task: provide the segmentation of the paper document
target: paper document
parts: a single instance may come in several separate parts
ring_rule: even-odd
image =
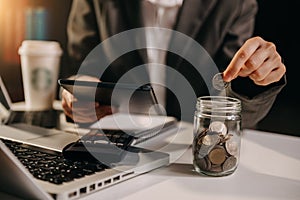
[[[160,134],[172,129],[177,129],[177,122],[176,118],[167,116],[153,115],[125,114],[127,113],[115,113],[115,114],[107,116],[101,119],[97,122],[93,124],[90,128],[95,129],[112,129],[125,131],[129,131],[129,134],[134,135],[136,139],[133,144],[137,144],[153,137]]]
[[[106,116],[106,117],[102,118],[97,122],[93,124],[90,128],[99,129],[114,129],[129,130],[138,131],[147,130],[160,127],[163,127],[171,122],[176,122],[176,120],[174,117],[155,115],[144,115],[134,114],[118,113],[114,113],[116,114]]]

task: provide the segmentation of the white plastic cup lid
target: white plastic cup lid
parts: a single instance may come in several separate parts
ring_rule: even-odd
[[[18,51],[19,55],[28,55],[35,56],[48,55],[61,56],[62,54],[62,50],[59,43],[55,41],[50,41],[32,40],[24,40]]]

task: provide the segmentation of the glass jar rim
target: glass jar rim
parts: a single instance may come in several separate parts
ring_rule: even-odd
[[[241,102],[239,99],[231,97],[225,96],[200,96],[202,97],[198,97],[196,106],[197,110],[209,111],[222,112],[240,112],[241,110]]]
[[[221,100],[230,102],[235,103],[240,103],[242,102],[238,99],[233,97],[223,96],[200,96],[202,97],[198,97],[198,101],[210,101],[214,100],[217,101],[221,101]]]

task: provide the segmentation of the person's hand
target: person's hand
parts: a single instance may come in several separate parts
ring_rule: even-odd
[[[71,93],[64,89],[63,88],[62,95],[62,107],[65,114],[67,116],[74,120],[75,122],[80,123],[89,123],[94,122],[107,115],[112,114],[112,108],[109,106],[100,105],[98,102],[81,102],[76,99]],[[95,81],[99,82],[99,79],[93,77],[85,76],[81,76],[80,79],[75,79],[78,80]]]
[[[274,44],[266,41],[259,37],[254,37],[247,40],[244,44],[237,52],[230,63],[227,68],[223,73],[223,77],[224,81],[229,82],[239,76],[242,77],[248,77],[253,80],[254,83],[261,86],[265,86],[278,81],[283,77],[286,71],[286,67],[282,62],[281,57],[277,51]]]

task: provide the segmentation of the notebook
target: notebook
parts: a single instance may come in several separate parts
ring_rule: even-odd
[[[58,118],[60,111],[52,109],[51,110],[39,111],[17,111],[12,109],[12,102],[3,81],[1,77],[0,78],[0,116],[2,123],[7,124],[21,123],[25,123],[43,127],[48,128],[52,128],[56,127],[58,122]]]

